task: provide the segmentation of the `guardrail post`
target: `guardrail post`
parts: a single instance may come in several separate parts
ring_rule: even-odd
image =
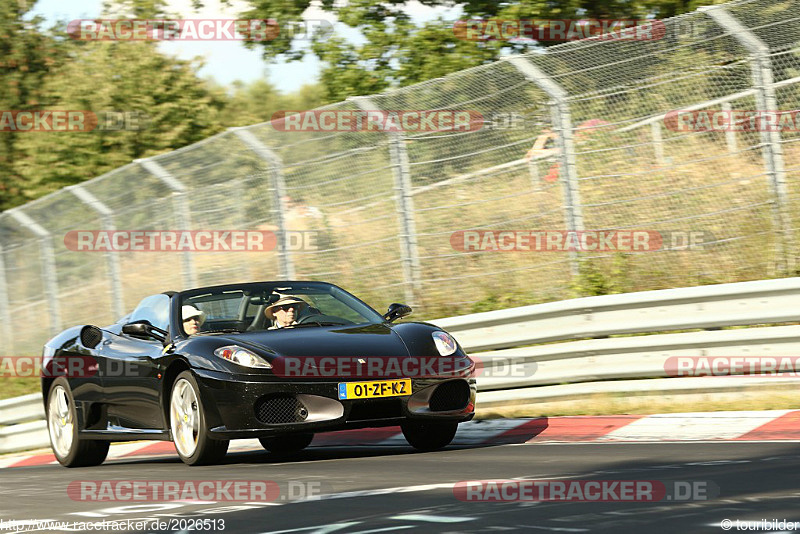
[[[401,132],[388,132],[389,140],[389,153],[394,179],[395,198],[400,228],[400,247],[404,278],[404,298],[408,304],[415,305],[422,294],[422,289],[420,281],[421,267],[419,259],[410,167],[404,137]],[[363,111],[381,111],[368,97],[356,97],[348,99]]]
[[[121,271],[119,261],[119,253],[110,249],[106,254],[109,278],[111,282],[113,311],[115,319],[119,319],[125,315],[123,295],[123,290],[121,280]],[[66,188],[82,202],[99,214],[104,227],[107,231],[115,231],[116,229],[113,218],[113,211],[91,193],[83,188],[79,185],[73,185]]]
[[[1,243],[0,245],[0,315],[1,331],[6,348],[7,354],[13,354],[13,337],[11,325],[9,298],[5,267],[5,253]]]
[[[568,103],[568,93],[547,74],[523,56],[510,56],[503,58],[517,69],[524,77],[538,86],[552,99],[550,103],[552,124],[554,129],[558,134],[560,171],[565,207],[566,222],[568,231],[576,234],[584,230],[582,209],[580,199],[572,121]],[[578,252],[570,251],[570,263],[572,275],[577,276],[579,272]]]
[[[793,272],[795,265],[794,239],[789,208],[788,193],[785,176],[782,144],[780,132],[771,128],[761,128],[761,140],[764,153],[765,166],[769,179],[773,208],[773,221],[781,237],[777,241],[776,252],[778,271]],[[722,6],[706,6],[699,9],[710,17],[750,52],[750,61],[754,87],[756,91],[756,101],[760,112],[778,113],[778,108],[771,63],[769,46],[759,39],[756,35],[743,25]]]
[[[282,161],[280,157],[245,128],[231,128],[234,134],[249,148],[268,164],[272,182],[273,202],[279,231],[277,240],[279,260],[282,277],[287,280],[295,280],[295,275],[294,263],[289,248],[289,237],[286,225],[285,214],[287,210],[284,198],[286,195]]]
[[[134,161],[137,163],[167,186],[173,193],[173,199],[177,221],[180,230],[191,230],[191,220],[190,211],[186,194],[187,189],[185,185],[177,179],[159,164],[151,159],[140,159]],[[183,256],[183,269],[184,285],[188,288],[193,288],[197,286],[197,280],[191,251],[184,251]]]
[[[55,256],[51,233],[36,222],[19,208],[13,208],[5,212],[23,227],[30,231],[39,238],[42,267],[42,276],[50,319],[50,335],[55,335],[61,331],[62,327],[57,276],[55,266]]]

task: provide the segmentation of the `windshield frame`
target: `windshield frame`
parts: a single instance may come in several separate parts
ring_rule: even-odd
[[[218,293],[231,292],[239,290],[247,292],[258,290],[265,290],[273,293],[277,288],[281,288],[279,292],[287,291],[300,291],[304,289],[317,289],[336,298],[341,298],[337,293],[354,301],[364,307],[364,310],[354,310],[362,315],[366,315],[368,320],[360,323],[352,323],[361,325],[370,324],[380,324],[386,321],[383,315],[353,294],[334,284],[326,282],[297,280],[299,281],[273,281],[251,282],[228,284],[191,289],[179,292],[172,297],[172,326],[171,331],[176,333],[175,339],[185,339],[189,337],[184,331],[181,316],[181,307],[186,299],[209,293]],[[194,335],[205,335],[223,332],[218,330],[200,332]],[[373,319],[369,318],[369,314],[373,314]],[[286,289],[288,285],[292,289]],[[242,332],[238,330],[234,332]]]

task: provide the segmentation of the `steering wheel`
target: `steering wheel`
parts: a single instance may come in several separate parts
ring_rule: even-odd
[[[323,318],[326,317],[322,314],[316,313],[311,313],[313,314],[304,315],[295,321],[296,324],[303,324],[311,322],[319,321]]]
[[[329,315],[322,313],[313,313],[308,315],[305,315],[297,320],[295,324],[302,324],[318,322],[323,323],[333,323],[333,325],[342,326],[354,323],[351,321],[337,316]]]

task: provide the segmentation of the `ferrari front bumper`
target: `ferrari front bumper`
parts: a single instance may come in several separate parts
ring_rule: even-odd
[[[378,398],[356,399],[339,399],[339,381],[291,381],[268,375],[234,375],[211,370],[194,369],[200,391],[200,398],[212,436],[221,439],[255,438],[302,432],[319,432],[357,428],[394,426],[407,419],[463,422],[473,418],[477,386],[473,377],[445,377],[410,379],[411,385],[410,394]]]

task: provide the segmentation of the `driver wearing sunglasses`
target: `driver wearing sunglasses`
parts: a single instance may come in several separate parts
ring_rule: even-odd
[[[297,319],[299,315],[308,305],[303,299],[289,295],[283,295],[274,303],[266,308],[264,312],[267,318],[271,320],[273,325],[267,329],[277,329],[282,328],[296,324]]]

